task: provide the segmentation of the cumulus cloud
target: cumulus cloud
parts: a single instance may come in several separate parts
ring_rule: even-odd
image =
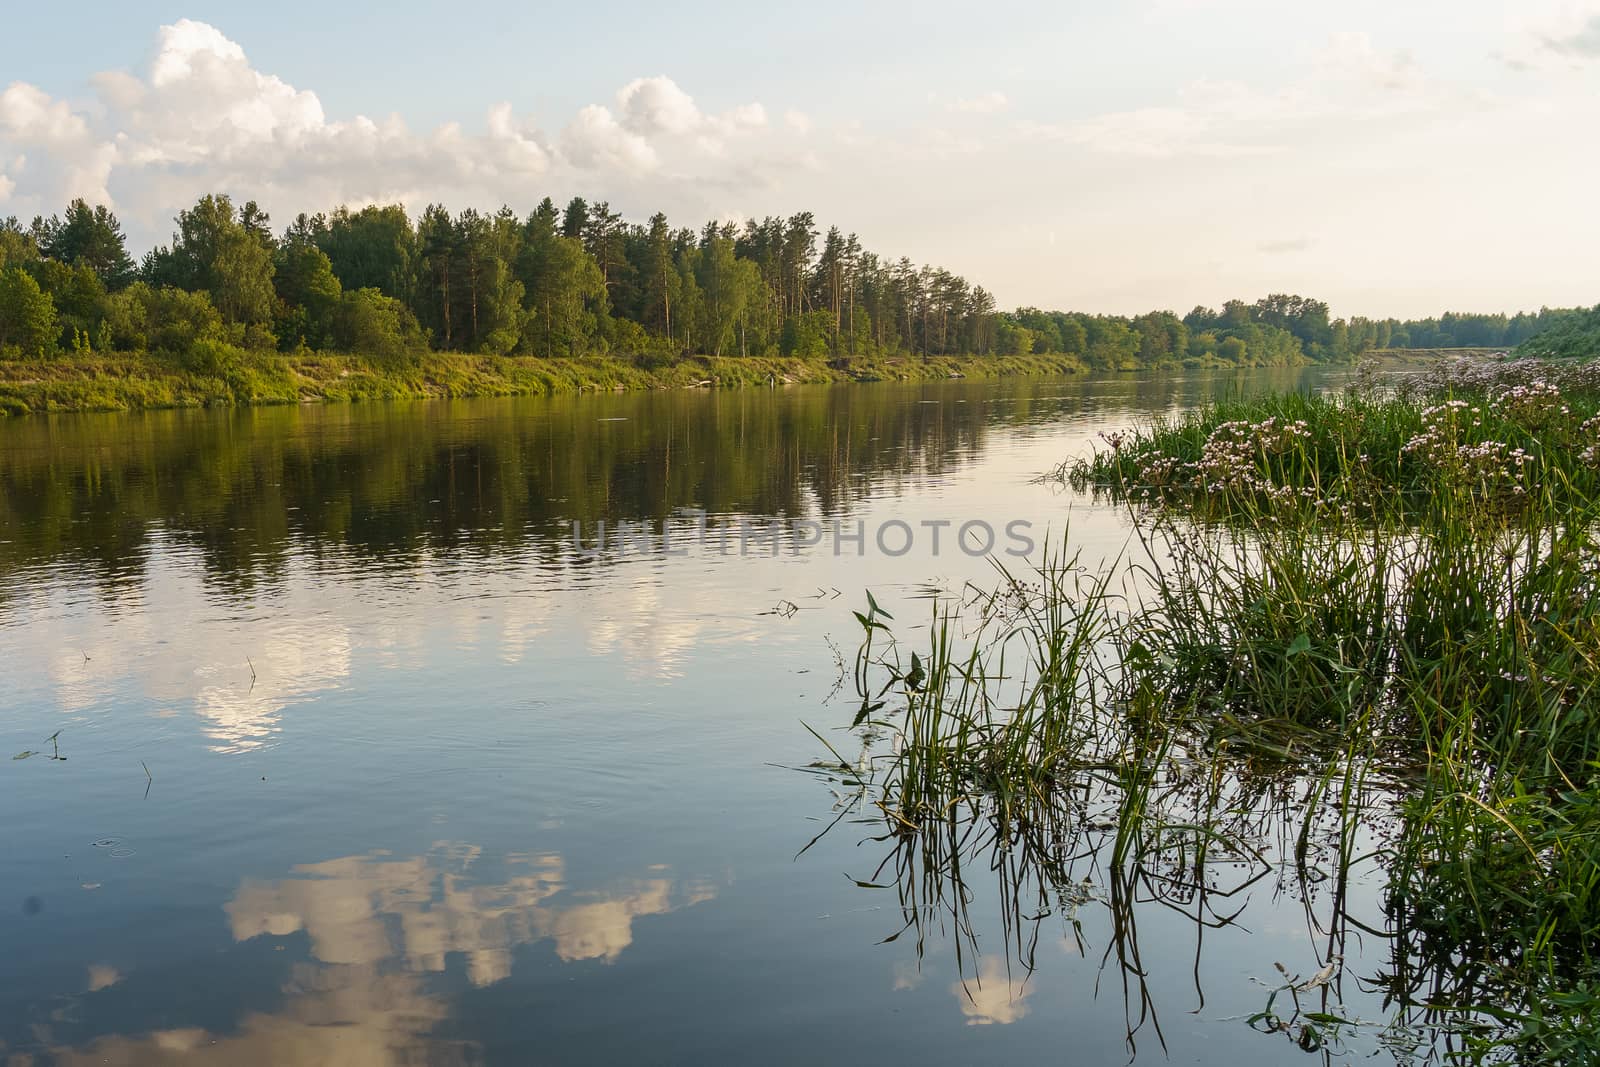
[[[759,102],[708,114],[674,80],[661,75],[633,80],[609,103],[584,106],[552,136],[507,101],[487,107],[480,131],[451,122],[429,132],[411,129],[399,116],[330,118],[317,94],[255,67],[241,46],[210,24],[187,19],[159,28],[153,60],[144,72],[107,71],[90,78],[93,101],[79,105],[19,81],[0,91],[0,214],[54,212],[75,195],[122,210],[133,231],[154,230],[201,193],[219,189],[259,199],[279,213],[323,209],[337,203],[404,202],[414,207],[438,199],[484,204],[527,198],[529,179],[612,194],[636,179],[692,184],[779,170],[764,156],[767,113]]]
[[[663,164],[657,145],[663,143],[688,146],[705,158],[723,158],[728,140],[767,126],[766,110],[758,103],[742,105],[717,116],[702,112],[689,94],[665,75],[633,80],[616,94],[616,110],[596,104],[583,108],[563,132],[561,146],[568,159],[579,167],[620,170],[634,175],[656,172]]]
[[[107,180],[117,155],[116,146],[95,136],[84,116],[33,86],[15,82],[0,93],[0,205],[12,197],[20,186],[46,187],[70,197],[77,196],[103,201],[109,199]]]
[[[567,157],[579,167],[594,169],[613,168],[632,173],[644,173],[654,170],[660,164],[657,155],[645,137],[628,129],[604,106],[590,105],[581,109],[563,133],[562,147]]]
[[[693,130],[704,120],[691,97],[665,75],[634,80],[618,92],[617,101],[625,127],[639,134],[646,135],[663,132],[685,133]]]

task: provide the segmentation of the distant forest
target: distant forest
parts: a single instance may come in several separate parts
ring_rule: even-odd
[[[208,195],[178,215],[172,241],[134,262],[115,214],[75,199],[59,217],[0,221],[0,356],[44,359],[62,351],[188,353],[232,349],[344,352],[400,360],[428,349],[504,355],[577,356],[608,354],[663,363],[688,354],[829,358],[1054,353],[1076,356],[1093,369],[1116,370],[1178,365],[1257,365],[1349,359],[1373,348],[1513,347],[1547,329],[1576,321],[1583,309],[1505,315],[1449,313],[1423,320],[1331,319],[1327,303],[1301,296],[1275,295],[1177,314],[1164,310],[1128,317],[1023,308],[1001,312],[990,292],[945,269],[878,255],[835,226],[823,233],[811,213],[675,229],[661,213],[642,224],[627,223],[606,203],[574,199],[560,209],[548,197],[526,216],[429,206],[415,221],[397,204],[298,216],[280,233],[254,201],[237,208],[226,195]]]

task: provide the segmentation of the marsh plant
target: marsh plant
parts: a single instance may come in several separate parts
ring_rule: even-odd
[[[1062,548],[1025,573],[1001,567],[992,590],[969,589],[935,608],[929,636],[910,649],[890,614],[868,596],[854,676],[867,755],[850,765],[861,805],[881,827],[909,929],[942,913],[958,932],[969,930],[961,881],[990,868],[1000,877],[1017,965],[1032,966],[1025,926],[1072,900],[1095,898],[1113,910],[1112,959],[1129,993],[1129,1042],[1153,1016],[1128,900],[1136,893],[1177,906],[1201,925],[1231,923],[1252,880],[1271,877],[1306,902],[1319,942],[1313,981],[1290,977],[1251,1024],[1327,1052],[1358,1024],[1339,1009],[1348,880],[1375,870],[1385,886],[1382,915],[1361,927],[1389,944],[1382,973],[1362,977],[1394,1010],[1381,1024],[1383,1042],[1424,1060],[1565,1063],[1600,1054],[1600,693],[1600,502],[1596,502],[1600,378],[1595,369],[1527,363],[1451,365],[1424,377],[1358,384],[1341,396],[1283,396],[1220,404],[1107,439],[1107,447],[1057,475],[1128,508],[1136,530],[1123,557],[1090,563]]]

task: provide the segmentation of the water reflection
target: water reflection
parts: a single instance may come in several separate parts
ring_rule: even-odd
[[[1399,1034],[1425,1051],[1434,1035],[1420,1035],[1411,1011],[1392,1019],[1389,1000],[1414,948],[1397,938],[1384,912],[1388,843],[1403,829],[1393,804],[1399,786],[1369,762],[1345,758],[1335,737],[1281,723],[1156,716],[1146,707],[1117,703],[1087,708],[1094,721],[1066,726],[1048,775],[1022,784],[982,769],[991,752],[911,750],[909,734],[937,716],[918,691],[879,689],[885,668],[899,661],[877,636],[858,664],[858,694],[910,706],[874,705],[870,720],[852,728],[864,747],[851,765],[823,759],[808,769],[826,779],[839,800],[827,834],[859,835],[873,865],[857,883],[870,893],[893,895],[899,915],[886,940],[910,942],[920,963],[952,961],[960,977],[951,987],[969,1025],[1011,1024],[1028,1017],[1036,972],[1068,965],[1092,969],[1095,987],[1122,1002],[1127,1053],[1136,1057],[1150,1041],[1170,1055],[1169,1029],[1176,1012],[1227,1016],[1332,1059],[1394,1045]],[[983,664],[963,662],[973,684],[1010,695],[1026,669],[986,677]],[[938,761],[973,766],[973,779],[936,779]],[[903,970],[895,987],[914,988],[919,975]]]
[[[969,980],[960,980],[950,985],[950,992],[957,998],[968,1025],[1003,1025],[1017,1022],[1029,1013],[1027,999],[1031,991],[1024,974],[1012,974],[1008,958],[990,956],[983,959],[976,975]]]
[[[1194,1005],[1160,976],[1188,974],[1187,944],[1145,910],[1135,939],[1095,924],[1110,886],[1103,861],[1051,859],[1065,876],[1022,886],[1010,931],[987,922],[994,896],[974,876],[978,839],[923,843],[905,853],[918,929],[879,951],[893,907],[854,914],[859,892],[827,870],[792,863],[797,826],[815,811],[810,786],[769,765],[810,759],[813,741],[797,725],[828,691],[851,600],[815,599],[823,587],[911,596],[989,574],[982,559],[803,556],[579,557],[570,551],[570,520],[664,522],[681,506],[725,519],[770,514],[916,519],[1018,514],[1049,521],[1073,504],[1032,479],[1100,429],[1238,387],[1236,378],[1034,382],[158,414],[0,422],[0,668],[9,703],[0,731],[16,753],[60,730],[66,762],[0,762],[0,877],[38,907],[0,910],[0,1055],[66,1062],[393,1063],[602,1059],[726,1060],[754,1047],[806,1063],[815,1033],[837,1031],[862,1058],[902,1059],[915,1030],[925,1062],[1015,1061],[1059,1047],[1063,1032],[1103,1038],[1105,1005],[1061,989],[1115,944],[1138,1013],[1140,969],[1166,1019]],[[908,958],[952,929],[987,939],[953,970]],[[1120,543],[1119,516],[1100,510],[1072,530]],[[922,888],[958,845],[965,879]],[[1031,970],[1021,961],[1037,915],[1039,953],[1063,965]],[[1296,923],[1299,903],[1252,913],[1263,925]],[[114,834],[138,845],[122,860],[87,844]],[[1152,872],[1127,884],[1130,897],[1176,883]],[[835,855],[853,871],[866,854],[852,843]],[[653,1024],[648,1047],[617,1019]],[[727,872],[714,884],[675,872]],[[530,851],[528,826],[553,834]],[[958,905],[953,884],[979,894]],[[915,1025],[881,1026],[896,1011]]]
[[[477,848],[441,842],[429,855],[400,860],[380,852],[297,867],[292,877],[275,883],[246,883],[226,907],[236,941],[263,935],[282,937],[304,929],[310,940],[312,957],[330,964],[373,964],[394,958],[411,971],[443,971],[449,954],[464,955],[470,980],[480,986],[504,980],[509,974],[513,948],[548,938],[560,960],[614,960],[632,943],[635,918],[660,915],[715,898],[715,886],[702,880],[680,885],[657,867],[648,876],[602,893],[569,893],[563,858],[554,854],[511,854],[502,861],[510,876],[495,883],[473,882],[470,871],[482,856]],[[572,897],[566,902],[546,903],[565,892]]]
[[[197,551],[216,590],[242,598],[283,576],[297,543],[311,547],[314,557],[399,573],[425,559],[524,554],[544,560],[563,549],[573,520],[592,530],[599,519],[669,519],[677,509],[700,508],[714,515],[842,515],[864,500],[903,495],[972,461],[994,433],[1130,409],[1160,412],[1244,387],[1293,386],[1306,372],[1289,369],[1236,375],[1079,380],[1019,380],[989,385],[957,383],[722,393],[691,391],[580,399],[293,407],[10,420],[0,425],[0,576],[67,560],[95,576],[108,596],[139,587],[160,537]],[[0,585],[0,604],[19,590]]]
[[[191,1026],[99,1038],[80,1048],[54,1047],[49,1054],[60,1064],[245,1064],[332,1063],[366,1065],[472,1063],[481,1058],[474,1043],[444,1038],[435,1032],[451,1017],[452,998],[446,976],[457,959],[469,988],[484,988],[511,978],[516,953],[545,941],[559,961],[614,963],[633,942],[636,922],[711,901],[718,889],[710,880],[677,878],[663,865],[599,890],[573,887],[561,854],[516,852],[494,859],[475,846],[441,841],[423,856],[401,857],[378,851],[297,866],[282,880],[244,882],[224,908],[234,941],[306,938],[306,958],[292,963],[279,1009],[248,1012],[226,1033]],[[106,964],[89,970],[89,991],[96,992],[131,979]],[[492,864],[502,872],[497,878],[482,874]]]
[[[285,988],[285,1004],[280,1012],[247,1014],[233,1032],[217,1033],[198,1028],[175,1028],[134,1036],[115,1035],[99,1038],[82,1048],[54,1047],[49,1050],[50,1061],[65,1067],[108,1065],[115,1067],[163,1067],[174,1064],[207,1064],[270,1067],[285,1064],[336,1064],[364,1067],[416,1064],[450,1067],[480,1062],[470,1043],[437,1038],[430,1032],[447,1017],[447,1004],[426,994],[417,975],[381,973],[370,966],[296,966]]]

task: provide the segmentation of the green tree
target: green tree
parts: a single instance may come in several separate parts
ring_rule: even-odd
[[[417,236],[403,207],[399,205],[367,206],[354,213],[342,206],[325,219],[319,216],[306,221],[312,241],[328,256],[335,274],[345,289],[376,288],[386,295],[409,303],[413,302],[418,264]]]
[[[20,267],[0,269],[0,351],[14,345],[27,356],[43,357],[54,351],[57,333],[57,312],[49,294],[45,293],[30,273]]]
[[[704,297],[705,310],[701,343],[704,351],[720,357],[727,348],[737,345],[743,355],[746,351],[742,331],[747,309],[756,297],[762,284],[758,268],[750,260],[737,258],[734,239],[720,235],[709,238],[702,249],[697,280]]]
[[[274,268],[272,251],[261,235],[266,218],[254,211],[248,226],[239,219],[227,195],[207,195],[177,217],[178,230],[169,249],[157,249],[146,260],[147,280],[192,291],[205,291],[226,322],[249,325],[263,324],[272,320],[276,295],[272,283]]]
[[[119,295],[139,304],[139,311],[129,317],[136,321],[150,349],[182,357],[199,341],[224,341],[226,335],[223,318],[205,291],[193,292],[170,286],[156,287],[140,282]]]
[[[581,239],[586,234],[588,219],[588,205],[581,197],[574,197],[568,204],[564,212],[561,227],[561,237]]]
[[[16,218],[12,216],[0,220],[0,268],[11,266],[26,266],[37,262],[40,258],[40,251],[33,235],[21,226]]]
[[[50,219],[44,226],[41,251],[50,258],[74,267],[86,267],[94,271],[107,288],[114,291],[131,283],[135,276],[135,265],[127,251],[125,238],[120,222],[104,204],[91,208],[81,197],[70,203],[63,217]]]
[[[523,261],[526,280],[526,298],[536,316],[533,333],[538,338],[541,354],[548,356],[559,354],[581,355],[595,338],[598,330],[597,309],[604,301],[604,283],[598,265],[576,238],[552,236],[532,248]]]
[[[412,311],[398,300],[387,296],[374,287],[343,293],[333,320],[333,336],[336,344],[342,349],[390,364],[404,363],[426,350],[426,337]]]
[[[645,325],[653,327],[665,336],[672,337],[672,305],[681,293],[680,279],[674,265],[671,235],[665,214],[658,213],[649,220],[645,260],[646,272]]]
[[[429,204],[418,223],[418,242],[421,259],[421,273],[425,280],[418,288],[416,307],[419,319],[431,329],[439,345],[447,351],[456,344],[457,323],[454,308],[456,297],[454,283],[461,270],[460,264],[461,238],[454,219],[442,205]]]
[[[107,289],[100,276],[87,265],[70,266],[62,261],[47,259],[34,264],[32,271],[41,288],[50,298],[58,313],[58,328],[61,341],[76,348],[90,347],[104,317]]]
[[[340,281],[335,275],[329,257],[313,244],[303,239],[285,241],[278,254],[278,263],[274,278],[278,295],[282,303],[278,332],[285,344],[298,341],[318,350],[328,344],[343,293]]]

